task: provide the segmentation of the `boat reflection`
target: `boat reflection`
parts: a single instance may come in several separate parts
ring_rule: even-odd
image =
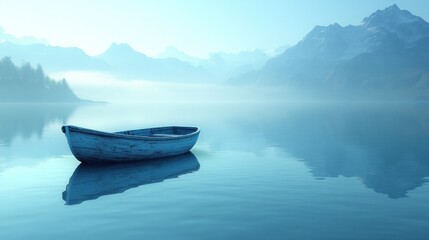
[[[100,196],[112,194],[121,193],[131,188],[146,184],[161,182],[167,179],[175,178],[183,174],[190,173],[198,170],[200,165],[196,157],[190,152],[185,154],[178,156],[147,161],[110,164],[87,164],[81,163],[76,169],[70,179],[65,191],[63,192],[62,197],[67,205],[72,205],[79,204],[85,201],[99,198]]]

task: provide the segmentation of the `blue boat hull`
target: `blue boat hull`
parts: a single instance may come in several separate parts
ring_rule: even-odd
[[[74,126],[63,126],[62,130],[65,134],[71,151],[78,160],[85,163],[127,162],[132,161],[136,161],[174,156],[186,153],[194,146],[198,138],[200,130],[196,127],[167,127],[144,129],[127,131],[112,133],[103,132]]]

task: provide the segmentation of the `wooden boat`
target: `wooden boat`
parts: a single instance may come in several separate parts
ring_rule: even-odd
[[[91,163],[122,162],[160,158],[178,155],[188,152],[195,144],[198,138],[200,131],[198,127],[186,127],[174,126],[124,131],[111,133],[99,131],[73,126],[63,126],[61,130],[65,133],[71,152],[80,162]]]
[[[127,162],[119,164],[112,163],[98,164],[91,164],[81,163],[76,169],[70,179],[65,191],[61,194],[66,205],[70,205],[79,204],[85,201],[99,198],[101,196],[121,193],[131,188],[138,187],[142,185],[161,182],[167,179],[175,178],[181,175],[197,171],[200,167],[199,160],[190,152],[177,156],[159,159],[145,161]]]

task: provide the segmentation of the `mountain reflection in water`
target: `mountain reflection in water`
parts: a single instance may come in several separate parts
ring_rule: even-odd
[[[348,177],[358,177],[368,187],[379,193],[387,194],[389,198],[401,198],[407,196],[407,192],[424,184],[429,174],[429,110],[427,105],[411,104],[352,104],[354,103],[322,106],[310,106],[288,109],[251,121],[236,125],[249,129],[258,129],[272,146],[277,146],[301,160],[307,165],[315,178],[322,178],[343,176]]]

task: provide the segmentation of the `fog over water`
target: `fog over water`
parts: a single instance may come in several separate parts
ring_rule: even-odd
[[[125,236],[169,239],[174,238],[186,239],[191,234],[196,237],[227,238],[244,235],[251,238],[286,236],[298,239],[363,238],[407,238],[412,233],[414,239],[426,239],[429,212],[426,204],[429,198],[427,180],[429,176],[428,152],[429,120],[427,104],[403,103],[269,103],[149,102],[145,103],[117,103],[82,105],[73,107],[45,105],[25,107],[21,104],[2,104],[1,109],[0,125],[9,127],[0,136],[0,190],[7,193],[0,198],[0,237],[6,239],[22,239],[37,235],[56,240],[65,234],[83,239],[100,236],[106,239],[117,239]],[[201,135],[189,158],[150,162],[140,164],[111,166],[107,168],[95,168],[80,166],[69,150],[64,134],[60,130],[65,123],[109,132],[148,127],[172,125],[200,126]],[[166,224],[171,226],[169,231],[161,231]],[[356,232],[356,227],[367,229]]]
[[[0,1],[0,240],[42,239],[46,240],[127,239],[357,239],[406,239],[427,240],[429,235],[429,44],[428,2],[398,0],[399,7],[390,0],[334,1],[232,1],[48,1]],[[184,130],[161,132],[146,129],[166,126],[186,126],[201,130],[191,152],[167,158],[144,160],[133,149],[160,154],[159,146],[177,153],[182,144],[174,142]],[[104,163],[112,155],[121,163],[92,165],[78,162],[75,149],[69,146],[70,137],[67,125],[107,132],[92,138],[79,136],[76,141],[83,152],[97,145],[96,159]],[[134,135],[141,132],[153,134],[142,138]],[[131,156],[143,161],[123,162]],[[159,143],[168,138],[168,147]]]
[[[133,80],[124,80],[114,76],[101,72],[92,72],[76,71],[50,74],[56,78],[66,78],[70,86],[78,96],[84,99],[89,99],[97,101],[116,102],[156,102],[160,101],[169,102],[191,102],[195,101],[212,102],[233,102],[248,101],[252,102],[263,101],[283,101],[312,100],[312,97],[305,97],[302,93],[284,88],[253,86],[239,86],[231,84],[203,83],[163,82],[137,79]]]

